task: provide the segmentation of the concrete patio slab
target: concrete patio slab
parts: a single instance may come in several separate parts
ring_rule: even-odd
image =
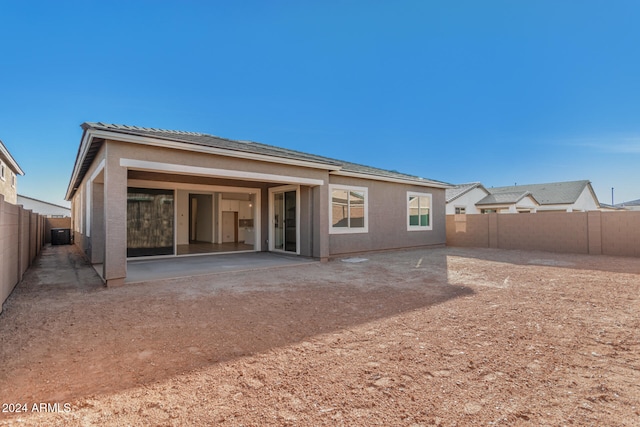
[[[310,258],[263,252],[252,252],[248,253],[217,254],[200,256],[167,258],[151,260],[135,260],[127,262],[127,277],[124,283],[138,283],[158,280],[180,278],[205,275],[226,272],[235,272],[258,269],[298,265],[319,262]]]

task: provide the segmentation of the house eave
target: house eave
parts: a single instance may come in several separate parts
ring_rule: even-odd
[[[15,159],[11,155],[8,150],[0,140],[0,154],[6,161],[8,165],[12,170],[12,171],[18,175],[23,176],[25,175],[24,171],[20,167]]]
[[[84,177],[80,171],[87,158],[88,152],[94,141],[110,141],[132,143],[142,145],[208,154],[280,164],[332,171],[339,170],[341,166],[332,164],[285,158],[241,151],[237,151],[205,146],[177,140],[173,140],[115,132],[85,128],[85,130],[68,189],[67,188],[66,200],[71,200],[76,189]]]
[[[132,135],[123,133],[100,130],[90,131],[94,137],[101,138],[106,140],[126,142],[172,149],[218,155],[222,156],[254,160],[273,163],[291,165],[319,169],[338,170],[340,166],[324,163],[300,160],[266,155],[242,151],[238,151],[200,145],[182,141],[157,138],[153,137]]]
[[[405,179],[390,177],[379,175],[368,174],[352,172],[341,170],[331,171],[329,175],[359,178],[380,181],[414,185],[418,186],[443,189],[452,188],[453,186],[448,184],[425,180],[411,179]]]

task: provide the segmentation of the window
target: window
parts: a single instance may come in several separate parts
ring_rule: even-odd
[[[455,214],[466,214],[466,208],[464,207],[455,207]]]
[[[12,188],[16,188],[16,175],[12,173]]]
[[[431,194],[408,192],[408,199],[407,207],[408,215],[408,231],[427,230],[431,230],[432,228],[431,208],[432,198]]]
[[[330,185],[331,203],[330,220],[331,222],[330,233],[364,233],[368,232],[368,211],[367,188],[361,187],[347,187]]]
[[[0,179],[5,180],[6,180],[5,175],[5,168],[6,170],[4,163],[0,162]]]

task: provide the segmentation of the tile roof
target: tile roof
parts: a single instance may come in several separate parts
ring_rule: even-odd
[[[625,202],[618,204],[615,205],[615,207],[635,206],[640,206],[640,199],[636,199],[638,200],[634,200]]]
[[[451,188],[446,189],[446,193],[445,197],[446,199],[446,203],[450,202],[475,188],[479,187],[486,190],[480,182],[475,182],[471,183],[461,184],[455,186]]]
[[[513,204],[517,203],[522,199],[527,196],[531,196],[531,192],[527,191],[518,191],[516,192],[510,192],[498,193],[490,194],[476,203],[477,206],[488,205],[500,205]]]
[[[303,152],[251,141],[243,141],[233,140],[203,133],[179,131],[123,125],[109,124],[98,122],[89,122],[81,124],[84,130],[92,129],[137,136],[148,137],[238,152],[242,152],[298,161],[309,162],[331,167],[330,169],[346,172],[400,180],[411,181],[422,184],[432,184],[439,187],[446,187],[450,185],[441,181],[424,178],[395,171],[387,170]]]
[[[587,180],[581,180],[579,181],[560,182],[526,185],[521,185],[501,187],[486,188],[492,194],[499,194],[520,192],[529,191],[533,196],[541,205],[558,204],[571,204],[576,202],[578,198],[582,193],[586,186],[591,183]]]

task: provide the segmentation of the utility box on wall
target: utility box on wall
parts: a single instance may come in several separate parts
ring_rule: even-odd
[[[70,229],[66,228],[55,228],[51,230],[51,245],[67,245],[71,244],[71,236]]]

